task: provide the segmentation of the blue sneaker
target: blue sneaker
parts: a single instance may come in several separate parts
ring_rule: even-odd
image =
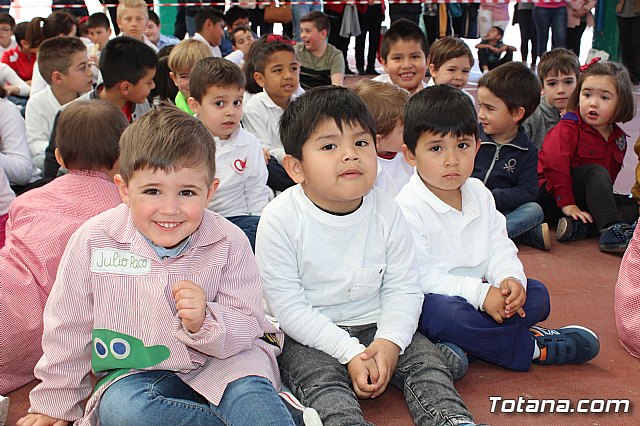
[[[584,239],[588,236],[592,225],[589,223],[584,223],[580,220],[575,220],[570,217],[562,217],[558,222],[556,232],[556,237],[558,241],[572,241]]]
[[[631,225],[624,223],[617,223],[606,228],[601,231],[599,243],[599,247],[601,251],[608,252],[622,253],[626,250],[635,230],[635,224]]]
[[[467,372],[469,364],[466,354],[460,347],[453,343],[449,342],[440,342],[435,345],[444,355],[446,359],[446,364],[453,378],[454,382],[464,377]]]
[[[550,329],[539,326],[533,326],[529,329],[533,334],[534,339],[539,348],[541,353],[539,358],[533,360],[534,363],[541,364],[563,364],[567,363],[576,364],[580,364],[590,360],[598,355],[600,347],[599,340],[595,333],[587,328],[576,325],[572,325],[554,329]]]

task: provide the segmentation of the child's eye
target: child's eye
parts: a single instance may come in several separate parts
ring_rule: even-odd
[[[233,105],[235,106],[239,106],[242,105],[242,100],[238,99],[237,99],[233,101]]]
[[[143,191],[145,192],[142,193],[149,195],[159,195],[160,191],[154,188],[150,188]]]
[[[557,83],[555,82],[550,82],[546,84],[550,87],[555,87]]]
[[[465,74],[470,74],[470,69],[464,69],[462,72]]]
[[[336,148],[337,147],[336,144],[324,144],[321,149],[324,150],[332,150]]]
[[[217,101],[213,104],[216,106],[220,107],[224,106],[224,102],[222,101]]]
[[[295,65],[291,67],[291,71],[298,71],[299,67],[298,65]]]
[[[606,101],[607,101],[611,98],[608,96],[602,96],[602,99]]]
[[[355,146],[360,147],[365,147],[369,145],[369,142],[365,140],[359,140],[355,142]]]
[[[466,142],[462,142],[458,144],[458,148],[461,149],[465,149],[469,148],[470,145]]]
[[[442,147],[439,145],[436,145],[432,146],[429,150],[434,152],[438,152],[442,151]]]
[[[194,191],[190,190],[183,190],[179,192],[180,197],[181,196],[193,196],[197,194]]]

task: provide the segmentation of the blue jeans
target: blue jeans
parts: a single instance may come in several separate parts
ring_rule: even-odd
[[[291,4],[292,8],[292,20],[294,40],[301,43],[300,34],[300,21],[302,17],[309,13],[313,11],[322,11],[322,4],[296,4],[295,2]]]
[[[245,234],[249,240],[252,249],[255,253],[255,243],[257,227],[260,219],[260,216],[245,215],[247,216],[242,216],[226,217],[227,221],[228,220],[240,228]]]
[[[468,354],[503,367],[519,371],[527,371],[531,366],[535,343],[529,328],[547,318],[550,312],[550,301],[548,291],[542,282],[528,278],[527,285],[527,296],[524,308],[526,315],[523,319],[517,314],[498,325],[491,316],[475,308],[462,297],[437,294],[426,294],[424,300],[418,330],[434,342],[452,342],[459,346]]]
[[[544,222],[544,214],[541,206],[534,202],[528,202],[518,207],[514,210],[505,214],[507,231],[509,238],[513,239],[536,227],[536,226]]]
[[[537,45],[538,55],[542,56],[543,53],[547,51],[547,46],[549,34],[549,27],[552,31],[552,48],[566,47],[567,33],[567,10],[565,6],[557,8],[545,8],[535,7],[532,14],[537,35]]]
[[[107,389],[101,398],[98,409],[99,422],[103,426],[118,426],[139,425],[152,423],[156,426],[173,426],[182,424],[193,425],[241,425],[250,426],[263,425],[276,426],[285,425],[294,426],[293,421],[284,403],[268,379],[256,376],[249,376],[235,380],[228,385],[218,406],[210,403],[186,384],[174,372],[157,370],[141,372],[118,380]]]

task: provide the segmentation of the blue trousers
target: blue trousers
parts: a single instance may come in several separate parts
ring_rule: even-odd
[[[98,409],[99,422],[103,426],[121,426],[151,424],[158,426],[193,425],[216,425],[253,426],[262,425],[277,426],[294,425],[290,413],[269,380],[259,376],[248,376],[234,381],[228,385],[218,406],[210,403],[181,380],[175,373],[168,371],[146,371],[120,379],[109,387],[102,396]]]
[[[566,47],[567,39],[567,8],[563,6],[558,8],[548,8],[534,7],[532,14],[537,35],[537,49],[540,56],[547,51],[547,46],[550,28],[552,32],[552,48]]]
[[[435,342],[443,341],[455,343],[470,355],[506,368],[526,372],[530,367],[534,350],[534,341],[529,328],[547,318],[550,312],[549,294],[544,284],[536,280],[528,279],[527,288],[527,297],[524,307],[526,315],[523,319],[517,314],[500,324],[496,323],[490,315],[476,309],[462,297],[433,294],[425,295],[418,330],[431,340]]]
[[[541,206],[534,202],[529,202],[521,205],[514,210],[507,213],[505,213],[507,231],[509,238],[513,239],[533,229],[544,221],[544,214]]]
[[[255,253],[255,240],[256,236],[257,228],[260,218],[260,216],[247,215],[248,216],[241,216],[227,217],[226,219],[233,223],[241,229],[245,234],[249,240],[252,249]]]

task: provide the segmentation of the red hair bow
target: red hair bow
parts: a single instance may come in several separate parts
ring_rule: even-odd
[[[266,41],[269,42],[273,42],[277,41],[282,42],[286,44],[293,45],[297,44],[296,43],[295,41],[282,36],[283,35],[273,34],[269,34],[267,37]]]
[[[582,72],[586,71],[589,67],[598,62],[601,60],[601,57],[594,57],[590,62],[580,67],[580,71]]]

